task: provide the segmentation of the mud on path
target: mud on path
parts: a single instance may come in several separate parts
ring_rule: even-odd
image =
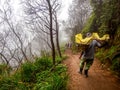
[[[82,75],[78,73],[79,69],[79,57],[78,59],[79,55],[78,54],[74,55],[72,54],[71,50],[66,50],[66,55],[68,56],[68,60],[67,58],[63,63],[67,66],[68,70],[69,79],[68,82],[68,87],[67,85],[68,89],[66,90],[120,90],[120,81],[108,71],[106,70],[101,69],[100,64],[98,60],[94,60],[94,62],[89,71],[89,77],[87,78],[86,79],[82,73]]]

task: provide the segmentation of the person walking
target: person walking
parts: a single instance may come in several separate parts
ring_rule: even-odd
[[[103,45],[103,41],[97,40],[92,40],[92,42],[87,46],[85,46],[85,50],[81,52],[83,53],[81,53],[79,58],[80,60],[80,68],[79,72],[81,75],[84,68],[84,70],[85,77],[88,77],[88,70],[89,70],[91,65],[93,64],[95,51],[95,47],[102,47]],[[87,33],[87,37],[91,36],[90,35],[90,33]]]

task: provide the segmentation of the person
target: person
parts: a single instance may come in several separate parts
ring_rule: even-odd
[[[85,77],[88,77],[88,71],[90,67],[93,63],[95,51],[95,47],[102,47],[104,43],[105,42],[95,39],[93,40],[92,41],[88,46],[85,46],[85,50],[83,51],[82,52],[80,55],[79,59],[81,59],[80,64],[80,68],[79,72],[81,75],[84,67],[84,71]],[[91,36],[89,32],[87,35],[87,36]]]

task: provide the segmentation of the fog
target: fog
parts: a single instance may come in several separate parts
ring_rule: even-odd
[[[47,52],[51,50],[50,47],[50,40],[49,35],[44,34],[43,32],[39,30],[40,26],[36,24],[39,23],[33,20],[31,22],[32,18],[36,18],[36,17],[31,15],[27,15],[29,10],[29,8],[23,3],[27,3],[27,0],[0,0],[0,29],[1,27],[0,34],[0,62],[2,63],[6,63],[14,67],[18,66],[18,64],[24,62],[22,61],[25,57],[26,60],[30,60],[37,56],[39,56],[42,54],[39,52],[43,51],[47,51]],[[63,21],[67,21],[68,17],[68,10],[69,6],[72,2],[72,0],[62,0],[61,4],[61,8],[59,10],[57,15],[58,15],[59,32],[59,38],[60,44],[65,42],[68,41],[67,35],[64,32],[64,26],[62,23]],[[41,29],[46,29],[43,27],[41,27]],[[39,15],[41,14],[39,13],[38,13]],[[53,24],[55,24],[54,22]]]

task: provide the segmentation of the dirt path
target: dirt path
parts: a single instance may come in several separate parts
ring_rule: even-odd
[[[73,55],[71,51],[72,50],[68,50],[67,49],[66,54],[69,58],[68,59],[64,61],[64,65],[65,63],[68,69],[69,78],[68,85],[68,90],[120,90],[120,81],[116,78],[108,71],[102,70],[100,67],[99,61],[98,60],[94,60],[94,62],[89,71],[89,77],[87,78],[83,77],[85,76],[78,73],[79,69],[79,58],[78,60],[79,55]]]

